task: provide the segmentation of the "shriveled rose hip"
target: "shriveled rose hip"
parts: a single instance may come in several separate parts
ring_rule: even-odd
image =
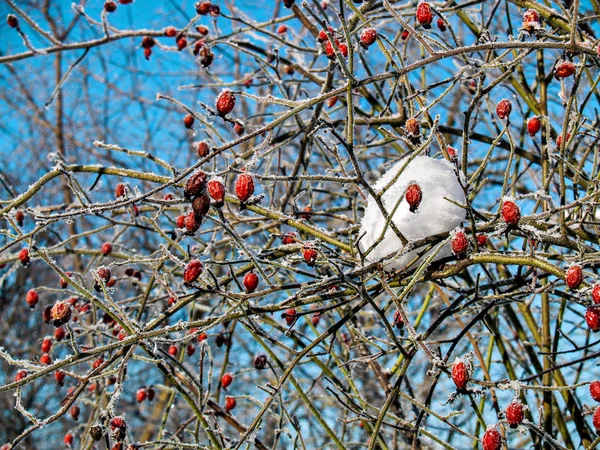
[[[75,421],[77,421],[79,418],[80,412],[80,408],[78,405],[74,405],[70,408],[70,412],[71,418]]]
[[[125,185],[122,183],[120,183],[116,185],[115,190],[115,195],[117,198],[125,196],[126,192]]]
[[[203,142],[198,143],[197,149],[197,153],[199,157],[203,158],[209,155],[210,150],[208,145],[205,141],[201,141]]]
[[[206,181],[207,177],[205,173],[199,170],[193,173],[188,179],[184,188],[184,198],[189,199],[201,195],[204,191],[206,187]]]
[[[184,271],[183,279],[185,283],[191,283],[195,281],[199,277],[203,270],[203,265],[201,261],[197,259],[192,259],[187,265]]]
[[[404,327],[404,321],[400,312],[401,311],[396,310],[394,314],[393,323],[392,325],[397,328],[401,328],[400,329]]]
[[[220,203],[224,202],[225,194],[225,187],[221,178],[212,178],[207,185],[208,194],[215,202]]]
[[[54,305],[51,310],[51,318],[50,323],[56,327],[59,327],[66,323],[70,320],[71,316],[71,307],[67,302],[63,301],[57,301]]]
[[[17,223],[20,227],[22,227],[24,223],[25,216],[23,212],[23,211],[18,210],[15,214],[15,219]]]
[[[515,225],[519,222],[521,215],[519,207],[511,200],[504,200],[502,204],[501,210],[501,214],[503,219],[506,224],[511,225]]]
[[[496,112],[499,118],[502,119],[507,119],[509,116],[512,110],[512,103],[507,99],[503,99],[497,104],[496,108]]]
[[[327,32],[326,34],[325,30],[321,30],[318,35],[317,40],[322,43],[327,41],[328,39]],[[330,27],[328,27],[328,32],[333,35],[334,33],[334,29]]]
[[[409,137],[416,137],[420,135],[420,125],[419,121],[415,118],[410,117],[406,122],[405,125],[405,129]]]
[[[243,173],[238,176],[235,185],[235,191],[236,195],[241,202],[245,202],[253,195],[255,187],[253,178],[247,173]]]
[[[142,40],[141,47],[148,49],[152,48],[155,44],[156,42],[153,38],[149,36],[145,36]]]
[[[461,358],[457,358],[453,364],[451,374],[452,379],[456,386],[459,391],[465,388],[470,378],[470,368],[468,362]]]
[[[367,48],[376,42],[377,38],[377,31],[373,28],[367,28],[362,31],[360,38],[360,43],[362,47],[366,49]]]
[[[532,9],[528,9],[523,15],[523,22],[522,27],[526,30],[530,32],[540,27],[539,14],[536,10]]]
[[[476,237],[478,245],[481,246],[485,246],[487,243],[488,239],[487,235],[483,234],[478,234]]]
[[[192,207],[194,212],[196,216],[200,217],[204,217],[208,212],[210,208],[210,200],[208,196],[203,194],[194,199],[192,203]]]
[[[445,32],[447,28],[446,24],[442,18],[438,18],[437,22],[437,26],[438,28],[441,32]]]
[[[54,375],[56,381],[59,386],[63,386],[64,384],[64,380],[66,375],[65,372],[59,370],[55,372]]]
[[[244,126],[240,122],[236,122],[234,126],[234,130],[238,136],[244,135],[243,134],[245,130]]]
[[[209,14],[212,9],[213,4],[209,1],[205,1],[201,2],[196,2],[195,7],[197,14],[201,15],[205,15]]]
[[[49,353],[52,347],[52,339],[48,337],[45,337],[42,342],[41,349],[42,353]]]
[[[54,337],[56,341],[60,341],[65,338],[66,333],[64,329],[65,328],[59,327],[61,328],[56,328],[54,332]]]
[[[104,282],[108,282],[110,280],[111,274],[111,270],[106,267],[100,267],[97,271],[98,277],[101,278]]]
[[[565,78],[569,77],[575,73],[575,64],[569,61],[562,61],[557,65],[555,69],[554,74],[556,78]]]
[[[462,230],[458,230],[453,233],[451,240],[451,246],[453,253],[457,256],[463,256],[467,253],[469,246],[469,242],[467,238],[466,233]]]

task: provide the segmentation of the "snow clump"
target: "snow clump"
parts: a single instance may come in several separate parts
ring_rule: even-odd
[[[465,219],[465,209],[447,200],[448,199],[461,205],[466,204],[463,190],[452,165],[447,161],[424,156],[418,156],[408,163],[406,158],[397,163],[377,181],[373,188],[379,194],[389,183],[393,182],[381,197],[382,203],[390,216],[397,203],[402,198],[393,215],[393,223],[409,242],[453,230]],[[359,247],[364,254],[381,236],[386,221],[373,197],[369,195],[365,212],[361,224]],[[402,242],[389,225],[383,238],[365,258],[368,263],[377,262],[403,249]],[[385,266],[385,270],[391,271],[405,268],[422,249],[414,249],[389,261]],[[409,205],[403,196],[408,186],[414,183],[418,184],[422,192],[422,199],[415,213],[410,211]],[[436,256],[434,261],[451,255],[450,245],[445,245]],[[395,177],[401,171],[400,176]]]

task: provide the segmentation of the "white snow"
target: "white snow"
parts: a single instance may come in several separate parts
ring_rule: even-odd
[[[373,188],[378,194],[402,171],[398,177],[382,196],[382,203],[390,216],[398,201],[403,198],[393,215],[393,222],[408,241],[417,240],[441,233],[453,231],[465,218],[465,209],[445,199],[450,199],[459,204],[464,205],[465,199],[463,191],[453,167],[448,161],[424,156],[417,156],[402,170],[408,160],[404,159],[397,163],[377,181]],[[386,221],[373,197],[369,196],[366,210],[361,223],[359,249],[364,253],[378,240],[382,233]],[[388,225],[383,239],[366,257],[367,263],[377,262],[403,249],[401,240]],[[405,190],[412,183],[418,183],[422,192],[422,200],[416,212],[410,212],[408,203],[403,197]],[[418,248],[391,260],[385,266],[385,270],[390,271],[402,269],[417,256]],[[434,261],[451,255],[450,245],[446,245],[436,256]]]

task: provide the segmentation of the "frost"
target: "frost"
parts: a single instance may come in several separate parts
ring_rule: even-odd
[[[400,202],[393,215],[393,222],[406,239],[410,241],[421,239],[437,234],[451,231],[460,225],[465,218],[465,210],[447,199],[460,204],[465,204],[464,192],[450,162],[425,156],[416,156],[406,167],[394,182],[396,176],[406,164],[406,159],[397,163],[377,181],[373,188],[380,193],[389,183],[393,182],[381,198],[386,211],[391,214],[410,183],[418,183],[422,192],[422,200],[416,212],[412,213],[405,199]],[[360,250],[364,253],[380,239],[386,221],[373,197],[369,196],[359,235],[361,239],[359,243]],[[400,239],[389,226],[383,238],[365,258],[369,263],[376,262],[402,250],[403,246]],[[417,254],[418,248],[391,260],[384,269],[390,271],[404,268]],[[445,245],[434,259],[434,261],[451,255],[450,245]]]

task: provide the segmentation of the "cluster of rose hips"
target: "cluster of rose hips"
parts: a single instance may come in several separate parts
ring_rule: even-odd
[[[335,31],[330,26],[328,29],[329,34],[334,38],[333,44],[327,33],[324,29],[319,34],[317,38],[318,42],[324,45],[325,55],[331,60],[335,60],[335,54],[334,45],[343,56],[346,57],[348,56],[348,48],[347,44],[339,41],[335,36]]]
[[[428,2],[422,1],[417,6],[415,14],[417,20],[421,26],[425,29],[430,29],[433,21],[433,13],[430,5]],[[439,17],[436,23],[438,28],[442,32],[446,31],[447,27],[446,23],[443,18]],[[404,41],[408,36],[408,31],[404,30],[402,38]],[[404,37],[404,32],[406,34]]]
[[[139,388],[136,393],[136,402],[141,403],[147,400],[147,401],[151,402],[153,401],[155,396],[155,392],[152,386],[148,387],[144,386],[140,388]]]
[[[464,392],[468,383],[471,378],[472,368],[470,361],[457,357],[452,366],[451,373],[451,377],[459,393]],[[505,410],[505,417],[506,421],[511,428],[515,428],[524,421],[524,406],[518,398],[514,398]],[[485,432],[481,440],[482,446],[484,450],[500,450],[502,442],[501,436],[495,426],[490,426]]]
[[[313,267],[316,263],[318,256],[318,251],[317,251],[314,243],[310,242],[306,242],[302,248],[302,256],[305,262],[308,266]],[[282,245],[291,245],[297,243],[297,238],[295,232],[287,232],[282,237]]]

